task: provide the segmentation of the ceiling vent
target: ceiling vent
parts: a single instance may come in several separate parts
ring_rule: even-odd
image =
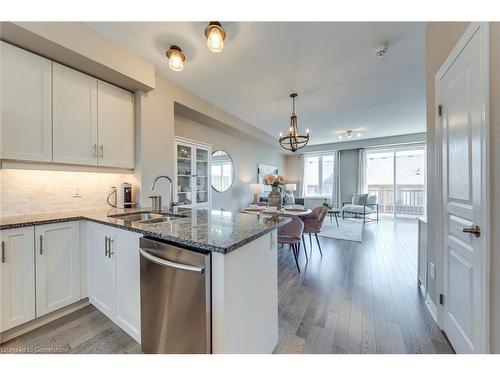
[[[387,54],[388,50],[388,44],[387,42],[383,42],[374,49],[374,54],[376,58],[381,58],[385,56]]]

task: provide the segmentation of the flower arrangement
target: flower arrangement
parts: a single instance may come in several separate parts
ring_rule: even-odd
[[[286,182],[284,176],[280,175],[267,174],[264,178],[264,181],[266,185],[270,185],[273,187],[279,187],[280,185],[284,185]]]

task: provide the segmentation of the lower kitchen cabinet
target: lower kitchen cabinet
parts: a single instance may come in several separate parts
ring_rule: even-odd
[[[89,246],[88,250],[88,254],[90,261],[90,302],[108,317],[112,319],[115,313],[115,265],[114,254],[109,255],[108,250],[110,241],[114,241],[112,237],[113,231],[112,227],[91,223],[88,224],[88,242]]]
[[[1,243],[0,284],[1,289],[0,292],[0,332],[4,331],[31,320],[35,318],[35,267],[33,243],[34,235],[34,227],[24,227],[13,229],[0,231]]]
[[[67,222],[35,226],[36,291],[36,309],[38,317],[56,310],[78,301],[80,298],[80,257],[79,234],[79,224],[76,220],[72,222]]]
[[[108,226],[89,222],[88,231],[88,252],[90,260],[90,302],[138,342],[140,342],[140,290],[139,239],[141,235],[136,233],[118,229]]]

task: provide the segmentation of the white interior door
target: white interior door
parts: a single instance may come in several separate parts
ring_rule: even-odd
[[[484,192],[485,176],[485,138],[483,74],[487,74],[482,67],[482,43],[480,30],[476,29],[460,48],[457,55],[445,69],[442,75],[437,77],[438,98],[441,104],[441,125],[443,209],[443,255],[443,305],[442,310],[443,328],[457,353],[478,353],[488,351],[486,278],[487,250],[485,239],[486,233],[481,233],[480,237],[463,231],[478,225],[483,232],[487,232],[485,216],[486,208]]]

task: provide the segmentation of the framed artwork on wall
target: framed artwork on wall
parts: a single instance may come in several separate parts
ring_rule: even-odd
[[[265,185],[264,181],[264,177],[268,174],[272,174],[275,175],[279,174],[279,170],[278,167],[268,165],[264,164],[258,164],[257,175],[257,182],[264,185],[264,188],[262,192],[261,196],[266,197],[272,189],[270,185]]]

